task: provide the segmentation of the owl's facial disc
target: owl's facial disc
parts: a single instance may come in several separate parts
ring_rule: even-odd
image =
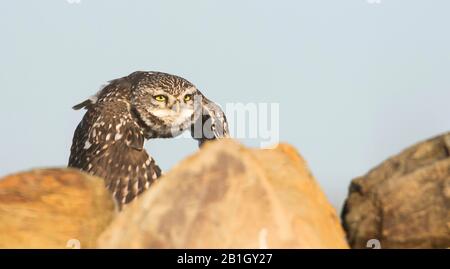
[[[190,121],[194,112],[194,101],[193,95],[196,89],[194,88],[188,88],[183,91],[177,95],[168,94],[167,92],[161,92],[157,91],[153,92],[152,97],[151,103],[152,107],[149,111],[152,115],[158,118],[163,121],[166,125],[173,126],[177,126]]]

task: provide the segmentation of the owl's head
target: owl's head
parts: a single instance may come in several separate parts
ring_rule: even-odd
[[[200,93],[193,84],[183,78],[170,74],[158,72],[137,72],[130,75],[132,83],[132,90],[131,103],[147,127],[159,133],[172,132],[183,131],[187,128],[193,119],[195,108],[195,102]],[[168,133],[164,135],[171,135]]]

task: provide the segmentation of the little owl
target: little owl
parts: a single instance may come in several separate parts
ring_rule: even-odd
[[[181,77],[160,72],[145,72],[137,71],[125,77],[113,80],[96,94],[85,101],[73,107],[76,111],[84,107],[87,111],[75,131],[68,165],[82,170],[105,179],[106,185],[121,206],[131,201],[150,186],[157,179],[161,176],[161,170],[144,148],[144,140],[154,138],[169,138],[177,136],[186,130],[190,130],[192,137],[199,141],[199,147],[204,141],[228,137],[228,128],[225,115],[219,106],[205,97],[193,84]]]

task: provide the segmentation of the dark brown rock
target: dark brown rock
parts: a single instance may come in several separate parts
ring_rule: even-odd
[[[443,135],[418,144],[387,160],[364,176],[353,180],[349,190],[349,194],[342,214],[342,218],[350,246],[354,248],[365,248],[369,239],[376,239],[380,241],[382,248],[450,248],[450,132]]]

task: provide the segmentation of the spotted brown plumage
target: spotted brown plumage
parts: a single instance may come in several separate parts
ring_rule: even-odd
[[[228,136],[228,129],[225,115],[219,106],[209,100],[190,82],[180,77],[160,72],[134,72],[128,76],[111,81],[95,95],[74,107],[74,109],[85,108],[87,111],[75,131],[69,161],[69,165],[105,179],[105,183],[120,205],[128,203],[148,188],[156,180],[161,176],[161,170],[144,148],[144,139],[174,137],[189,129],[193,137],[202,145],[204,141]]]

